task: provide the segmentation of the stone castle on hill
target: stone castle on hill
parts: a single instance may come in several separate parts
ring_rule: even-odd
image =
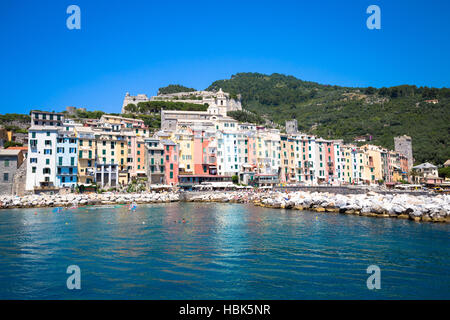
[[[139,102],[156,101],[168,101],[201,104],[208,104],[209,108],[216,109],[219,114],[226,115],[226,111],[233,111],[242,110],[242,104],[241,106],[240,95],[235,99],[230,98],[230,93],[225,93],[220,88],[218,92],[210,91],[203,91],[183,92],[168,94],[159,94],[150,98],[145,94],[139,94],[135,96],[132,96],[127,92],[124,99],[122,109],[122,113],[126,113],[125,107],[129,104],[133,104],[137,105]]]

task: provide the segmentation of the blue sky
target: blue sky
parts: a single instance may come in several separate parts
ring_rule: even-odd
[[[238,72],[285,73],[302,79],[326,84],[350,86],[390,86],[404,84],[423,86],[449,87],[450,61],[450,1],[420,0],[289,1],[224,1],[80,0],[40,0],[1,0],[0,5],[0,32],[2,43],[0,54],[0,90],[1,98],[0,113],[18,112],[26,113],[33,108],[60,111],[67,105],[119,113],[125,92],[154,95],[159,87],[177,83],[203,90],[215,80],[225,79]],[[81,30],[69,30],[66,26],[66,9],[71,3],[81,7]],[[381,30],[369,30],[366,26],[366,9],[371,3],[381,7]]]

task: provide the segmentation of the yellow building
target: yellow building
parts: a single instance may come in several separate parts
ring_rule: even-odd
[[[258,129],[256,136],[256,157],[258,169],[259,173],[268,174],[276,174],[281,165],[281,155],[280,134],[278,130],[274,129],[267,129]]]
[[[88,127],[75,127],[74,131],[77,135],[78,139],[78,183],[81,185],[88,185],[94,183],[95,179],[95,170],[96,148],[96,138],[92,129]]]
[[[170,139],[179,145],[179,167],[180,173],[193,174],[194,172],[194,161],[193,157],[194,151],[194,136],[192,130],[185,128],[181,128],[173,133]]]
[[[281,150],[280,156],[281,162],[280,161],[281,169],[281,178],[282,182],[292,183],[302,181],[301,177],[302,175],[302,163],[301,154],[302,142],[300,138],[295,136],[291,136],[283,135],[281,138],[281,142],[280,146]]]
[[[124,185],[128,184],[129,177],[128,174],[128,141],[123,133],[116,132],[96,132],[97,140],[97,154],[98,158],[97,163],[97,182],[103,187],[107,186],[116,188],[117,184]]]
[[[368,181],[372,184],[376,183],[379,180],[383,179],[383,175],[382,172],[383,168],[382,163],[381,150],[378,146],[372,145],[364,145],[359,148],[365,152],[366,156],[366,167],[364,173],[364,179]]]
[[[128,140],[126,136],[122,134],[117,134],[115,137],[115,153],[116,157],[115,158],[117,162],[118,166],[119,173],[118,178],[119,184],[124,185],[128,184],[129,180],[128,163]]]

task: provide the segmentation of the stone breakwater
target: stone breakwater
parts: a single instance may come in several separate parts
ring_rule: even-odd
[[[118,194],[112,193],[103,193],[101,194],[92,194],[42,195],[30,195],[21,197],[15,196],[0,196],[0,209],[15,208],[46,207],[66,207],[92,205],[113,204],[125,204],[134,203],[138,204],[153,203],[161,203],[179,201],[179,193],[122,193]]]
[[[368,192],[364,194],[350,194],[344,195],[340,194],[317,192],[276,192],[272,191],[266,192],[240,191],[217,192],[189,192],[180,194],[175,192],[155,193],[114,193],[92,194],[42,195],[30,195],[21,197],[15,196],[0,196],[0,209],[15,208],[46,207],[66,207],[92,205],[123,204],[135,203],[137,204],[173,202],[177,201],[198,202],[216,202],[249,203],[262,207],[313,211],[327,213],[337,213],[376,217],[384,217],[406,219],[417,221],[450,222],[450,195],[438,195],[434,196],[397,194],[380,194],[373,192]]]
[[[336,213],[357,215],[375,217],[380,217],[404,219],[410,219],[416,221],[450,222],[450,195],[425,196],[423,195],[419,196],[400,194],[389,194],[383,195],[373,192],[369,192],[365,194],[351,194],[345,195],[339,194],[312,192],[293,192],[289,193],[279,192],[265,192],[261,193],[241,192],[218,192],[210,193],[194,194],[188,197],[186,201],[207,202],[229,202],[246,203],[250,202],[262,207],[313,211],[327,213]]]

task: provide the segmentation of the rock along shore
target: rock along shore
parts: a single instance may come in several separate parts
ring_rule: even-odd
[[[208,202],[229,202],[246,203],[250,202],[258,206],[270,208],[288,209],[347,214],[375,217],[380,217],[404,219],[410,219],[415,221],[450,222],[450,195],[424,196],[425,195],[388,194],[384,195],[373,192],[369,192],[365,194],[351,194],[345,195],[339,194],[312,192],[263,192],[259,193],[253,192],[236,192],[212,192],[188,196],[187,201]]]
[[[62,195],[58,194],[54,195],[29,195],[21,197],[15,196],[0,196],[0,209],[15,208],[55,207],[67,207],[92,205],[115,204],[125,204],[134,203],[138,204],[153,203],[162,203],[179,201],[179,193],[153,193],[113,193],[91,194],[68,194]]]
[[[196,202],[252,203],[258,206],[270,208],[288,209],[347,214],[376,217],[385,217],[430,222],[450,222],[450,195],[424,196],[426,195],[388,194],[384,195],[369,191],[365,194],[350,194],[346,195],[330,193],[308,192],[299,191],[295,192],[280,192],[228,191],[226,192],[187,192],[179,193],[175,192],[153,193],[121,193],[46,195],[30,195],[22,197],[14,196],[0,196],[0,209],[46,207],[67,207],[91,205],[116,204],[123,204],[134,203],[138,204],[155,203],[163,203],[179,201]]]

